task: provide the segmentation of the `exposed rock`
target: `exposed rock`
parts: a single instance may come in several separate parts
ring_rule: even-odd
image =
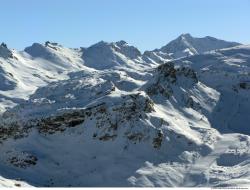
[[[8,161],[9,163],[16,167],[25,169],[32,166],[36,165],[38,160],[36,156],[33,155],[26,152],[22,152],[18,154],[10,152],[12,153],[9,153],[14,155],[12,156],[8,159]]]
[[[22,127],[16,123],[12,123],[7,126],[1,126],[0,124],[0,143],[1,143],[6,140],[10,138],[16,139],[23,138],[27,136],[30,130],[30,128],[26,126]]]
[[[238,84],[240,85],[239,86],[240,88],[245,90],[250,89],[250,82],[242,82]]]
[[[160,148],[162,144],[163,138],[164,137],[162,131],[158,131],[157,135],[158,136],[153,139],[153,144],[154,148],[160,149],[158,148]]]
[[[9,58],[13,58],[14,57],[11,51],[11,49],[10,51],[5,43],[2,43],[0,46],[0,57],[3,57],[5,59]]]
[[[166,97],[166,98],[170,98],[173,94],[173,85],[178,86],[184,86],[186,82],[188,85],[192,85],[198,82],[198,81],[197,77],[195,73],[192,69],[185,67],[175,68],[173,63],[172,62],[168,62],[159,66],[157,69],[157,73],[155,77],[154,82],[150,82],[146,89],[146,91],[150,96],[160,94]]]

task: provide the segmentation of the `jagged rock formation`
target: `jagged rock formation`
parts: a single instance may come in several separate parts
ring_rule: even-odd
[[[13,58],[13,53],[12,55],[11,49],[10,51],[5,43],[1,43],[0,48],[0,57],[7,59],[8,58]]]

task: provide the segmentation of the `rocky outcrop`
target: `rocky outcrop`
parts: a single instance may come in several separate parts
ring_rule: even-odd
[[[180,86],[185,87],[183,88],[189,87],[197,83],[198,81],[197,77],[195,73],[191,68],[183,67],[175,68],[172,62],[168,62],[159,66],[157,69],[155,77],[153,81],[148,83],[146,89],[146,91],[150,96],[160,94],[164,96],[165,97],[170,98],[173,94],[173,86]]]
[[[0,143],[2,143],[6,140],[10,138],[15,139],[23,138],[27,136],[30,131],[30,127],[26,126],[21,126],[18,124],[14,122],[7,125],[5,123],[4,125],[0,125]]]
[[[239,83],[239,87],[244,90],[246,90],[250,89],[250,81],[244,81],[246,82],[241,82]]]
[[[33,166],[37,164],[38,158],[34,155],[31,154],[27,152],[15,152],[11,151],[7,153],[8,159],[9,164],[14,165],[12,166],[20,168],[25,169],[29,167]]]
[[[5,43],[1,43],[0,48],[0,57],[4,58],[5,59],[10,58],[14,58],[13,53],[12,54],[11,49],[10,51]]]
[[[136,123],[140,123],[140,120],[148,118],[147,114],[154,111],[154,104],[152,100],[142,92],[122,96],[120,101],[111,106],[106,102],[97,104],[84,109],[75,109],[67,111],[63,113],[58,113],[53,116],[51,116],[39,119],[31,119],[22,124],[15,122],[10,123],[5,127],[0,127],[0,139],[3,141],[12,137],[17,138],[21,138],[28,135],[31,129],[36,130],[42,135],[50,135],[63,132],[69,128],[83,126],[83,128],[93,128],[94,132],[92,135],[93,139],[103,141],[115,140],[119,136],[127,139],[133,143],[139,143],[146,139],[151,138],[152,142],[154,148],[160,148],[163,135],[159,131],[143,124],[136,126]],[[93,122],[91,126],[89,126],[89,121]],[[151,136],[152,134],[156,134],[155,136]],[[118,131],[125,131],[122,133]]]

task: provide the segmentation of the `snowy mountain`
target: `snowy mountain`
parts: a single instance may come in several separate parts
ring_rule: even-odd
[[[84,67],[81,60],[78,55],[79,52],[74,50],[53,45],[47,46],[37,43],[25,49],[25,51],[20,52],[13,50],[11,50],[6,47],[1,46],[0,51],[0,71],[0,78],[2,82],[0,86],[0,110],[4,111],[7,107],[15,105],[21,102],[26,99],[39,87],[44,86],[51,82],[69,78],[68,77],[67,73],[84,69],[89,69]]]
[[[250,139],[248,125],[250,109],[249,97],[250,87],[250,46],[218,40],[210,37],[194,38],[186,34],[158,50],[141,53],[138,49],[123,41],[110,43],[100,42],[89,47],[76,49],[66,48],[56,43],[48,42],[41,44],[36,43],[21,52],[8,49],[4,43],[0,50],[0,78],[2,82],[0,86],[0,105],[2,109],[0,120],[0,186],[42,186],[63,187],[67,186],[88,187],[140,186],[147,187],[155,186],[172,187],[178,186],[183,187],[197,186],[201,187],[224,186],[250,186],[250,180]],[[182,53],[187,47],[191,53]]]
[[[181,35],[176,39],[159,49],[155,50],[157,52],[161,52],[169,54],[172,58],[177,58],[194,55],[200,54],[209,51],[217,49],[227,48],[239,45],[241,44],[234,42],[229,42],[222,40],[217,39],[209,36],[207,36],[203,38],[196,38],[191,36],[191,35],[187,33]]]
[[[130,67],[133,65],[134,60],[138,59],[141,55],[140,51],[136,48],[127,44],[125,41],[121,41],[113,43],[109,43],[101,41],[101,42],[97,43],[90,47],[83,50],[83,52],[82,57],[86,66],[94,68],[98,70],[109,69],[107,68],[121,66],[127,65],[125,66]]]
[[[250,123],[248,111],[250,106],[249,99],[250,73],[250,69],[249,65],[250,61],[250,51],[249,46],[243,46],[240,46],[218,50],[213,52],[181,59],[177,61],[175,65],[183,65],[188,66],[194,69],[197,73],[200,81],[213,88],[220,92],[220,100],[217,105],[215,111],[211,117],[211,122],[214,122],[213,127],[219,130],[224,132],[229,130],[230,131],[247,134],[250,134],[248,123],[249,121]],[[225,116],[226,115],[229,117],[225,118]],[[221,126],[227,126],[222,128]]]

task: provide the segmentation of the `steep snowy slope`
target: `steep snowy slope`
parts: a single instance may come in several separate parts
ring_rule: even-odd
[[[26,99],[39,87],[44,86],[51,82],[68,78],[67,73],[84,69],[92,70],[91,69],[84,67],[78,51],[66,48],[63,48],[57,45],[46,44],[47,46],[40,44],[34,44],[32,47],[26,48],[24,52],[18,52],[14,50],[10,50],[5,47],[1,47],[0,52],[2,52],[0,58],[0,77],[1,81],[0,90],[0,111],[21,102]],[[40,56],[36,52],[40,52]],[[9,54],[5,53],[9,51]]]
[[[232,131],[246,134],[250,134],[249,126],[248,123],[250,122],[249,118],[250,98],[249,94],[250,78],[250,46],[238,46],[233,48],[223,49],[202,55],[193,56],[176,61],[176,65],[183,65],[191,67],[197,71],[199,80],[221,93],[220,99],[213,114],[209,116],[211,122],[214,127],[223,132],[228,132]]]

